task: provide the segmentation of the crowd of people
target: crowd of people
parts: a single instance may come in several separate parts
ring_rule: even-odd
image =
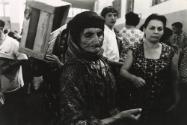
[[[185,125],[187,122],[186,118],[187,112],[186,108],[187,70],[187,34],[182,29],[184,25],[180,22],[174,22],[169,30],[167,26],[167,19],[164,15],[154,14],[149,15],[140,29],[136,28],[140,21],[140,17],[135,12],[130,12],[125,15],[125,26],[119,31],[115,28],[115,24],[118,17],[118,11],[112,7],[104,7],[100,15],[92,11],[86,11],[78,14],[69,21],[65,30],[58,35],[54,45],[53,54],[47,54],[44,60],[39,60],[19,52],[19,39],[12,38],[4,30],[5,22],[0,19],[0,117],[0,124],[5,125],[125,125]]]

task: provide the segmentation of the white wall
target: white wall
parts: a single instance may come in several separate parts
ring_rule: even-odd
[[[98,13],[99,14],[100,14],[103,8],[109,6],[111,6],[113,1],[114,0],[96,0],[96,5],[94,6],[98,6],[94,8],[96,9],[94,11]]]
[[[127,1],[125,0],[121,0],[121,16],[117,21],[116,25],[120,24],[125,23],[125,17],[126,11]]]
[[[166,16],[168,21],[167,22],[167,26],[170,27],[173,22],[179,21],[183,23],[184,27],[184,31],[187,32],[187,0],[169,0],[160,4],[153,6],[152,5],[152,0],[135,0],[134,11],[134,12],[139,13],[142,15],[142,20],[140,24],[142,23],[144,19],[148,16],[153,13],[156,13],[161,14]]]
[[[171,28],[171,24],[174,22],[177,22],[178,21],[183,23],[183,29],[187,34],[187,9],[185,10],[183,10],[171,13],[165,15],[167,18],[168,19],[167,26]]]
[[[169,0],[160,4],[153,6],[152,5],[152,0],[135,0],[134,11],[134,12],[139,13],[143,14],[142,15],[142,18],[145,18],[152,13],[165,14],[171,13],[174,12],[183,10],[187,9],[187,0]]]
[[[152,0],[134,0],[134,12],[140,14],[142,19],[140,22],[139,26],[143,23],[145,18],[151,14],[154,13],[156,13],[164,15],[168,18],[168,27],[170,27],[173,22],[177,21],[181,21],[184,25],[184,29],[187,33],[187,0],[169,0],[160,4],[153,6],[152,5]],[[119,29],[123,26],[125,21],[124,16],[126,12],[126,0],[122,0],[122,17],[118,20],[117,24],[117,28],[119,28]]]
[[[16,30],[21,31],[23,21],[24,17],[24,14],[25,4],[24,4],[26,0],[11,0],[11,4],[10,15],[11,23],[13,23],[14,27],[13,25],[12,30]]]

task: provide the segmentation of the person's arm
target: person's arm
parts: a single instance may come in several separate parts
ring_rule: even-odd
[[[102,125],[111,125],[111,124],[116,122],[120,120],[126,119],[137,120],[140,118],[142,109],[141,108],[137,108],[135,109],[131,109],[123,111],[115,115],[101,120]]]
[[[84,80],[81,80],[83,76],[81,77],[82,76],[76,72],[81,72],[78,70],[71,70],[74,69],[77,67],[76,65],[72,66],[68,67],[70,66],[65,65],[62,72],[60,79],[61,90],[60,95],[60,112],[61,116],[60,123],[64,125],[111,125],[117,121],[122,119],[129,118],[127,119],[137,120],[140,116],[141,109],[140,108],[123,111],[115,115],[108,117],[109,118],[100,119],[95,116],[86,107],[86,103],[87,103],[83,95],[84,90],[81,90],[84,85],[82,85]],[[79,64],[79,68],[83,68],[80,66]],[[81,89],[80,87],[81,85]]]
[[[175,108],[179,101],[180,95],[178,89],[179,75],[178,69],[178,65],[179,55],[178,54],[174,54],[173,59],[172,57],[171,68],[171,75],[172,81],[171,79],[172,83],[172,86],[174,94],[174,102],[172,106],[171,104],[171,107],[167,110],[170,111]]]
[[[122,67],[121,66],[120,75],[133,83],[136,87],[140,87],[145,85],[145,80],[144,79],[133,74],[132,74],[128,71],[132,65],[133,61],[133,56],[132,52],[133,54],[132,50],[129,50],[127,53],[127,57]]]

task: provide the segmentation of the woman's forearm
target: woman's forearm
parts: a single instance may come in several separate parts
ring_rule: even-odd
[[[111,125],[111,124],[116,122],[120,120],[121,118],[120,114],[117,114],[115,115],[101,120],[102,125]]]
[[[134,81],[133,80],[136,76],[130,73],[126,70],[125,69],[121,69],[120,74],[120,75],[130,81]]]

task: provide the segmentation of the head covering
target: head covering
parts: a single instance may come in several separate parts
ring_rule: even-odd
[[[69,29],[70,33],[71,37],[72,35],[72,39],[77,45],[79,41],[80,43],[80,33],[86,28],[99,28],[103,30],[104,32],[104,19],[102,17],[98,16],[98,14],[94,12],[90,11],[87,11],[83,12],[77,15],[68,23],[67,28]]]
[[[81,34],[85,28],[99,28],[103,30],[104,32],[104,19],[102,17],[98,16],[98,14],[94,12],[90,11],[86,11],[77,15],[68,23],[67,28],[69,32],[68,37],[68,48],[65,56],[66,60],[65,58],[66,61],[70,59],[75,58],[87,60],[96,60],[102,56],[102,50],[101,48],[101,52],[97,53],[92,53],[84,51],[79,45],[80,44],[80,40]]]

